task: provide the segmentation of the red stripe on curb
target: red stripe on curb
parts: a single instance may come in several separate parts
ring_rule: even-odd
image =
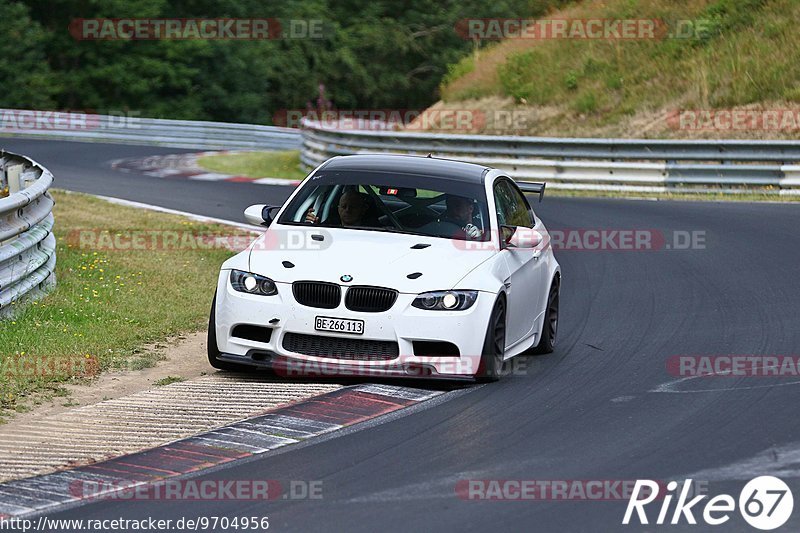
[[[207,457],[203,458],[198,457],[194,454],[183,453],[175,451],[170,452],[170,450],[165,449],[163,455],[166,458],[173,458],[179,461],[190,461],[195,463],[193,470],[200,468],[204,468],[218,464],[220,460],[211,460]]]
[[[115,460],[109,460],[109,461],[88,466],[94,467],[91,470],[96,470],[103,469],[107,471],[112,471],[116,473],[128,475],[140,475],[149,476],[156,479],[164,477],[164,472],[159,471],[151,468],[145,467],[139,465],[131,464]]]
[[[135,454],[129,455],[119,459],[111,459],[112,463],[119,462],[125,465],[142,467],[151,469],[169,475],[174,475],[187,472],[199,462],[186,460],[180,461],[176,461],[165,455],[163,448],[155,448],[155,449]]]
[[[249,453],[227,448],[221,448],[209,446],[200,446],[183,441],[179,441],[174,443],[166,445],[164,449],[183,451],[211,457],[220,458],[219,462],[223,462],[249,456]]]
[[[376,417],[405,407],[413,402],[409,401],[407,403],[400,399],[395,402],[386,401],[373,395],[347,389],[342,389],[330,394],[319,400],[313,400],[285,408],[282,413],[309,419],[336,423],[342,425],[350,425]]]
[[[118,468],[114,465],[108,465],[104,462],[99,465],[89,465],[73,470],[79,473],[83,471],[91,473],[96,473],[101,475],[112,476],[136,482],[157,481],[155,480],[163,479],[164,475],[157,475],[147,474],[140,472],[132,472],[131,470]]]
[[[352,394],[344,395],[340,398],[343,402],[348,402],[352,401],[354,405],[364,401],[375,402],[379,402],[388,405],[404,407],[417,402],[409,399],[388,397],[362,391],[352,391]]]

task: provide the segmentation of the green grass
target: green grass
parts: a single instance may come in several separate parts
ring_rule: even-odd
[[[185,381],[185,378],[178,376],[168,376],[154,382],[154,386],[164,386],[176,383]]]
[[[800,63],[795,52],[800,49],[800,34],[795,23],[800,17],[800,3],[795,0],[678,0],[667,2],[656,0],[588,0],[565,11],[551,14],[546,18],[647,19],[695,21],[696,35],[690,38],[663,38],[631,41],[563,39],[541,40],[511,40],[486,46],[476,54],[451,67],[441,87],[444,102],[457,102],[475,98],[510,97],[520,105],[559,108],[561,114],[550,118],[555,123],[579,120],[598,127],[619,123],[637,113],[663,109],[725,108],[769,102],[771,107],[790,106],[800,101]]]
[[[158,350],[146,349],[147,345],[162,343],[172,336],[205,329],[220,264],[233,253],[224,249],[193,247],[189,236],[231,233],[231,228],[191,221],[182,217],[116,205],[84,195],[54,191],[57,246],[56,289],[45,298],[23,307],[0,325],[0,417],[12,410],[24,410],[42,398],[62,394],[61,384],[90,378],[107,368],[138,369],[153,365],[159,357]],[[138,235],[158,235],[162,243],[177,235],[177,243],[153,247],[148,243],[136,250],[109,249],[108,243],[125,245],[135,230]]]
[[[198,159],[198,164],[209,171],[254,178],[272,177],[293,180],[302,180],[307,174],[300,169],[300,152],[295,150],[288,151],[248,152],[207,156]]]

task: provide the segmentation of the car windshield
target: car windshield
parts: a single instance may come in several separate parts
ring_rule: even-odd
[[[463,240],[489,240],[490,229],[486,197],[483,187],[480,183],[414,174],[355,171],[321,171],[308,180],[280,217],[279,224],[308,225],[320,227],[343,227],[353,229],[403,233]]]

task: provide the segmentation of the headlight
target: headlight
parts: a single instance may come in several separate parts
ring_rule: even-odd
[[[269,278],[255,274],[237,270],[231,270],[230,281],[233,289],[239,292],[268,296],[277,294],[277,288],[274,281]]]
[[[465,310],[472,306],[477,299],[478,291],[468,290],[455,290],[451,291],[438,291],[422,293],[412,302],[412,306],[418,308],[426,310]]]

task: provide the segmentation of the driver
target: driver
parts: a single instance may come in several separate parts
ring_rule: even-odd
[[[342,227],[368,225],[365,219],[369,206],[369,198],[367,194],[353,190],[349,190],[340,197],[337,208]],[[305,222],[315,224],[319,223],[319,217],[315,215],[313,207],[306,212],[305,218]]]
[[[474,201],[469,198],[461,196],[449,194],[445,197],[446,209],[443,215],[443,220],[454,223],[461,227],[468,237],[472,239],[477,239],[481,238],[483,234],[482,230],[473,224],[474,208]]]

